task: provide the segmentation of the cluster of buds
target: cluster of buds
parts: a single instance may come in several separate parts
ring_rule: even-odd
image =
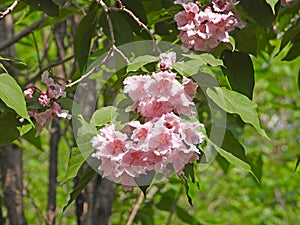
[[[179,38],[183,44],[183,48],[188,49],[194,48],[194,50],[199,51],[203,51],[208,52],[213,50],[220,42],[229,43],[229,32],[237,28],[243,28],[245,25],[239,18],[237,14],[232,8],[237,4],[231,0],[212,0],[211,5],[202,8],[199,2],[194,3],[189,1],[175,1],[176,4],[181,4],[185,10],[176,14],[174,18],[180,31]]]
[[[193,100],[198,85],[190,79],[183,77],[182,83],[175,79],[177,74],[172,72],[172,63],[176,60],[176,56],[174,52],[167,54],[162,54],[159,66],[161,70],[150,75],[140,75],[127,77],[124,81],[124,92],[135,102],[128,109],[135,110],[143,117],[144,123],[135,120],[128,123],[123,131],[117,131],[114,124],[108,124],[104,127],[100,129],[99,134],[93,137],[91,141],[92,145],[95,150],[92,156],[102,161],[99,170],[103,172],[103,176],[122,184],[125,189],[129,189],[133,186],[136,186],[135,179],[142,175],[146,175],[150,170],[168,177],[172,171],[178,174],[182,174],[186,164],[192,163],[197,160],[200,153],[198,145],[204,142],[205,137],[201,130],[205,126],[198,122],[193,122],[185,121],[179,115],[192,116],[196,113],[191,109],[194,105]]]
[[[29,115],[35,119],[36,123],[37,135],[39,135],[43,127],[49,129],[50,122],[56,117],[60,117],[64,118],[71,119],[71,115],[69,114],[68,110],[62,110],[59,102],[59,98],[66,96],[65,90],[65,86],[55,83],[53,79],[44,73],[41,80],[42,83],[46,84],[47,89],[42,91],[35,87],[31,86],[25,90],[23,93],[26,99],[33,99],[35,95],[38,95],[38,100],[39,106],[33,108],[28,111]]]

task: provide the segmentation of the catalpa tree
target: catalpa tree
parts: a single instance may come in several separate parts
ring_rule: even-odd
[[[140,192],[138,202],[126,220],[129,225],[135,220],[145,224],[156,223],[136,216],[137,210],[150,188],[175,181],[181,183],[189,204],[193,206],[193,188],[202,184],[198,176],[214,163],[218,163],[226,172],[230,163],[240,171],[248,172],[259,184],[261,177],[261,164],[249,159],[240,137],[245,129],[250,126],[255,136],[259,136],[266,141],[270,139],[261,121],[256,104],[253,100],[256,77],[253,61],[260,57],[267,59],[279,57],[288,62],[298,58],[300,29],[299,22],[300,1],[260,0],[248,1],[220,0],[202,1],[184,0],[170,1],[150,0],[82,1],[48,0],[41,1],[21,0],[0,2],[5,6],[0,14],[1,28],[0,59],[0,145],[8,152],[7,146],[16,146],[20,149],[28,144],[43,150],[42,141],[49,148],[49,188],[46,215],[44,219],[47,224],[55,224],[56,215],[64,213],[75,199],[78,220],[83,224],[106,224],[110,217],[117,186],[125,193]],[[191,224],[201,224],[196,218],[191,218],[189,213],[181,207],[160,208],[170,212],[169,224],[175,209],[181,221]],[[74,180],[74,186],[68,189],[69,197],[63,200],[62,205],[57,206],[56,197],[58,185],[68,185]],[[26,219],[22,212],[14,218],[10,202],[4,197],[10,224],[19,224],[16,218],[21,218],[26,225]],[[57,158],[61,159],[65,171],[60,171]],[[106,200],[102,209],[97,202],[97,198]],[[65,153],[58,153],[63,138]],[[83,207],[88,204],[89,216]],[[68,158],[60,158],[60,154],[66,154]],[[2,172],[3,179],[9,175]],[[50,141],[45,141],[45,137],[50,137]]]

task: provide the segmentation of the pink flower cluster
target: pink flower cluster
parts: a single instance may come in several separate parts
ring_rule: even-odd
[[[180,31],[178,38],[183,42],[183,48],[188,49],[194,48],[197,51],[204,51],[208,52],[213,50],[221,42],[229,42],[229,32],[237,28],[243,28],[245,25],[239,18],[237,14],[233,9],[234,5],[237,5],[231,0],[212,0],[212,6],[207,6],[202,9],[199,2],[194,3],[190,2],[186,3],[179,1],[175,1],[183,6],[184,10],[176,14],[174,18]]]
[[[134,179],[150,171],[154,171],[168,178],[173,170],[176,174],[183,174],[183,170],[186,164],[191,163],[198,159],[199,152],[197,145],[205,141],[205,137],[200,130],[203,125],[198,122],[191,122],[185,121],[178,116],[179,113],[188,116],[194,115],[191,108],[194,104],[192,101],[196,93],[197,85],[190,79],[183,77],[182,84],[175,79],[176,74],[168,71],[160,71],[151,75],[144,75],[127,77],[124,81],[125,86],[124,90],[135,103],[129,108],[135,109],[144,117],[146,122],[142,124],[140,121],[130,121],[122,131],[117,131],[114,124],[107,125],[100,130],[98,135],[94,136],[91,141],[92,145],[95,150],[92,156],[102,161],[99,170],[103,171],[103,176],[115,181],[122,183],[123,187],[129,189],[136,184]],[[163,58],[159,65],[167,65],[162,68],[173,68],[169,60],[175,55],[169,55],[164,55],[168,59]]]
[[[29,115],[35,119],[36,123],[37,135],[40,134],[43,127],[49,130],[49,126],[53,118],[58,117],[66,118],[70,120],[72,115],[68,114],[68,110],[62,110],[58,98],[66,96],[65,90],[65,86],[63,85],[56,84],[53,79],[48,76],[47,74],[43,74],[41,81],[46,84],[48,90],[44,91],[39,91],[36,87],[32,86],[26,89],[23,93],[26,99],[33,99],[35,92],[37,91],[41,92],[39,94],[38,101],[41,107],[36,108],[29,110]]]

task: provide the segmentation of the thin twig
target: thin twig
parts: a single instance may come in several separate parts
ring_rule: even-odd
[[[110,55],[111,56],[113,53],[113,48],[110,48],[109,52],[107,54],[101,62],[90,70],[80,77],[80,78],[73,82],[66,85],[67,89],[69,87],[71,87],[79,83],[83,80],[88,77],[96,71],[106,62]]]
[[[71,56],[70,56],[66,58],[59,61],[55,62],[40,70],[36,75],[26,82],[25,82],[24,86],[27,86],[28,84],[35,83],[45,71],[47,71],[52,68],[62,64],[68,61],[69,61],[74,58],[74,55],[73,55]]]
[[[110,10],[106,4],[105,4],[103,0],[96,0],[96,1],[104,10],[106,14],[108,25],[109,30],[111,38],[112,46],[115,45],[115,40],[113,27],[111,18],[109,14]]]
[[[14,9],[18,4],[20,0],[15,0],[12,5],[7,8],[4,12],[0,12],[0,20],[2,19],[14,10]]]
[[[34,32],[32,32],[32,36],[34,41],[34,45],[36,50],[37,57],[39,69],[42,69],[42,62],[39,54],[39,50],[36,38],[34,34]]]
[[[144,199],[144,195],[142,191],[141,190],[140,195],[137,202],[136,203],[132,211],[126,224],[126,225],[130,225],[132,224],[137,213]]]
[[[130,60],[126,57],[122,51],[118,49],[115,45],[112,46],[113,50],[114,50],[118,53],[119,53],[122,58],[124,59],[127,64],[130,64]]]
[[[44,17],[27,27],[20,32],[14,36],[12,38],[8,39],[0,44],[0,51],[1,51],[9,47],[15,43],[17,42],[24,37],[28,35],[33,31],[38,28],[41,23],[47,18],[45,17]]]
[[[141,27],[146,30],[146,31],[153,41],[153,50],[159,52],[157,53],[161,53],[160,50],[157,45],[157,41],[155,37],[149,28],[142,22],[140,20],[135,14],[124,6],[121,0],[116,0],[119,6],[119,8],[110,8],[111,11],[122,11],[126,13]]]

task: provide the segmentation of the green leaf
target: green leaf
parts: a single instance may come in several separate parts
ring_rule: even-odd
[[[63,208],[63,213],[67,208],[77,197],[86,186],[89,182],[96,174],[96,172],[92,167],[88,166],[80,177],[79,183],[77,185],[70,193],[70,196],[68,201],[64,207]]]
[[[234,113],[238,114],[245,123],[248,123],[252,125],[258,132],[260,134],[268,139],[270,139],[269,138],[265,132],[260,126],[259,118],[256,110],[257,106],[256,103],[255,103],[250,100],[245,96],[233,91],[218,87],[214,88],[214,90],[210,88],[207,89],[207,95],[220,107],[224,110],[229,113]]]
[[[235,48],[242,52],[256,56],[257,54],[257,39],[255,29],[249,22],[245,28],[241,29],[237,29],[232,32],[231,33],[235,41]]]
[[[232,89],[236,91],[245,95],[251,99],[252,99],[253,92],[254,86],[254,70],[253,66],[252,61],[249,55],[242,52],[238,52],[236,51],[232,52],[229,50],[224,50],[222,53],[222,58],[224,63],[224,67],[222,67],[223,73],[227,76]]]
[[[195,217],[187,212],[186,210],[178,205],[176,207],[176,213],[178,217],[179,218],[184,222],[187,224],[192,225],[201,225],[201,223],[197,221],[196,217]]]
[[[118,46],[128,43],[134,42],[135,40],[134,33],[129,21],[128,20],[132,21],[132,17],[131,19],[126,13],[120,12],[110,12],[110,16],[112,23],[112,24],[114,31],[113,35],[114,33],[115,44]],[[103,12],[100,18],[100,25],[102,25],[104,34],[111,40],[111,33],[107,22],[107,18],[105,12]]]
[[[284,33],[281,43],[280,47],[280,51],[290,42],[292,42],[299,37],[300,33],[300,19],[296,24],[291,27]]]
[[[23,70],[21,69],[26,69],[27,67],[26,63],[25,63],[22,61],[18,59],[8,56],[2,57],[4,56],[0,56],[0,60],[8,61],[12,62],[13,66],[17,68],[18,69]]]
[[[134,59],[127,67],[127,73],[132,71],[136,71],[138,70],[145,65],[150,63],[158,61],[160,59],[156,56],[148,55],[142,55],[144,56],[139,56]]]
[[[113,106],[105,106],[107,107],[103,107],[95,111],[91,118],[90,123],[94,124],[96,126],[102,126],[108,123],[110,123],[115,120],[117,111],[117,108]]]
[[[290,61],[295,59],[300,56],[300,37],[298,40],[291,42],[293,43],[287,54],[283,59],[284,60]],[[300,36],[300,31],[299,34]]]
[[[194,164],[188,163],[190,164],[186,164],[184,168],[184,173],[185,177],[187,177],[191,179],[193,183],[195,183],[195,179],[194,168]]]
[[[0,146],[5,145],[11,143],[17,138],[20,136],[19,130],[17,129],[18,121],[16,117],[17,117],[17,114],[9,109],[8,108],[5,112],[1,113],[0,114]]]
[[[74,41],[74,45],[75,57],[78,62],[80,70],[82,73],[86,68],[86,67],[88,60],[90,50],[91,40],[95,32],[99,15],[99,8],[98,6],[93,9],[93,10],[89,11],[87,15],[81,20],[76,31]]]
[[[38,149],[39,149],[43,151],[42,144],[41,145],[41,140],[40,136],[36,136],[37,131],[35,130],[37,129],[31,129],[31,130],[22,136],[22,138],[23,138],[27,141],[33,145]]]
[[[190,195],[189,192],[189,185],[186,177],[182,176],[181,177],[181,178],[183,182],[185,189],[185,193],[188,200],[188,204],[189,203],[192,208],[193,206],[193,200]]]
[[[29,5],[38,10],[45,12],[47,15],[56,17],[57,16],[59,15],[59,6],[52,1],[50,0],[21,0],[25,3]]]
[[[30,122],[32,123],[29,116],[27,111],[25,99],[22,91],[21,88],[12,76],[8,75],[10,74],[0,74],[0,99],[10,108],[16,111],[17,114],[26,119]]]
[[[73,149],[72,147],[69,158],[68,163],[66,174],[62,182],[63,183],[64,183],[70,179],[75,177],[77,174],[80,168],[85,161],[85,160],[80,151],[78,147],[74,147]]]
[[[241,5],[245,11],[247,11],[250,16],[261,26],[265,28],[269,28],[272,26],[274,19],[275,21],[275,16],[273,13],[271,6],[264,0],[250,0],[252,1],[246,0],[240,0],[240,4],[238,5]]]
[[[78,137],[84,136],[86,134],[94,134],[96,135],[98,133],[96,128],[95,125],[89,123],[84,119],[82,115],[78,115],[78,119],[82,126],[80,127],[79,128],[77,134]]]
[[[274,15],[275,13],[275,6],[279,0],[266,0],[267,3],[271,6],[273,13]]]
[[[245,153],[245,149],[232,133],[230,130],[226,129],[224,139],[222,145],[222,149],[223,149],[232,154],[243,161],[247,163],[249,163],[249,161]],[[223,134],[223,131],[222,132]]]
[[[188,77],[197,74],[201,66],[203,66],[204,65],[200,63],[202,62],[197,59],[193,59],[185,62],[177,62],[173,63],[173,68],[180,74]]]
[[[183,56],[193,59],[199,60],[198,65],[198,66],[207,65],[207,64],[215,67],[218,66],[222,66],[223,64],[222,60],[218,59],[217,59],[211,54],[207,53],[204,53],[200,54],[183,54]]]
[[[250,173],[255,177],[255,174],[252,172],[251,167],[247,162],[245,162],[232,154],[233,153],[228,152],[225,150],[216,145],[212,142],[209,140],[208,139],[208,143],[212,145],[220,155],[226,159],[229,162],[237,168],[241,170],[243,170]]]

